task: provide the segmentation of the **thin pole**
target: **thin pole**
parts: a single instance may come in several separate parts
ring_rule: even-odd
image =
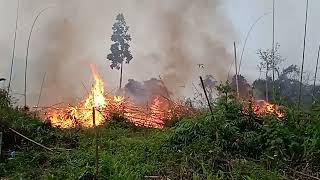
[[[42,93],[44,82],[45,81],[46,73],[45,73],[43,77],[41,86],[39,95],[37,105],[36,107],[39,107],[40,100]]]
[[[273,0],[273,20],[272,25],[273,23],[272,28],[272,67],[273,65],[272,70],[272,95],[274,102],[275,100],[275,89],[274,85],[275,77],[275,56],[274,58],[275,54],[275,0]]]
[[[14,39],[13,43],[12,56],[10,70],[9,81],[8,86],[8,90],[7,88],[8,93],[9,93],[11,85],[12,77],[14,63],[15,55],[16,44],[17,34],[18,27],[19,13],[20,0],[18,0],[17,3],[16,18],[15,24]]]
[[[300,81],[299,92],[298,109],[300,109],[302,94],[302,84],[304,68],[305,54],[306,40],[307,30],[308,16],[309,0],[306,0],[306,14],[305,18],[304,33],[303,51],[302,59],[301,70]]]
[[[95,98],[95,94],[93,94],[92,114],[93,124],[95,136],[95,162],[96,170],[95,174],[94,179],[97,179],[99,170],[98,162],[99,162],[98,145],[98,137],[96,123],[96,115]]]
[[[30,43],[32,35],[33,30],[36,23],[41,14],[47,10],[51,8],[54,8],[52,7],[49,7],[45,8],[39,12],[34,20],[30,30],[28,39],[27,44],[27,50],[25,60],[25,66],[24,83],[24,104],[26,108],[27,105],[27,73],[28,61],[29,53]]]
[[[237,59],[237,53],[236,48],[236,44],[234,41],[234,54],[235,60],[234,58],[235,64],[235,69],[236,77],[235,75],[236,85],[237,97],[239,97],[239,87],[238,78],[238,74]]]
[[[243,56],[246,45],[251,33],[254,29],[254,28],[263,17],[268,15],[272,13],[269,12],[267,13],[266,13],[262,15],[258,18],[256,20],[251,26],[249,30],[246,35],[245,41],[241,51],[241,54],[238,68],[239,70],[238,69],[238,74],[240,74],[241,67],[243,59]],[[229,75],[234,62],[232,62],[229,68],[228,74],[228,78],[226,79],[229,79]]]
[[[265,86],[266,90],[265,95],[266,97],[265,98],[266,102],[269,102],[269,95],[268,88],[269,90],[268,83],[268,79],[269,65],[267,61],[266,66],[267,66],[266,69],[266,81]]]
[[[96,165],[95,179],[97,179],[99,168],[98,164],[99,160],[98,151],[98,137],[96,124],[95,120],[96,118],[95,108],[93,105],[92,113],[93,119],[93,123],[95,134],[95,167]]]
[[[256,25],[257,25],[260,20],[264,18],[263,17],[267,16],[268,15],[272,13],[269,12],[267,13],[266,13],[261,16],[251,25],[250,29],[247,34],[246,37],[242,50],[240,58],[239,67],[238,73],[240,74],[241,67],[243,59],[243,56],[246,45],[251,33]]]
[[[204,93],[207,100],[208,105],[212,116],[213,118],[213,111],[208,97],[204,84],[202,77],[200,75],[200,79]]]
[[[31,139],[27,137],[22,134],[11,128],[9,128],[10,130],[22,137],[30,141],[31,142],[32,142],[37,145],[47,150],[52,151],[54,150],[51,148],[49,148]]]
[[[314,77],[313,92],[313,101],[315,101],[315,92],[316,82],[318,70],[318,66],[320,53],[320,46],[319,44],[318,54],[317,55],[316,68]]]

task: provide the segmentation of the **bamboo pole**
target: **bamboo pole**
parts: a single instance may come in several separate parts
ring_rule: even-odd
[[[235,66],[235,70],[236,76],[235,74],[236,85],[237,97],[239,97],[239,89],[238,76],[237,57],[236,43],[234,41],[234,56]]]
[[[202,77],[200,75],[200,79],[204,93],[207,100],[208,106],[210,110],[212,116],[213,118],[213,111],[208,97],[204,84]]]
[[[37,15],[33,22],[32,27],[31,25],[31,29],[29,33],[27,44],[27,48],[25,60],[25,64],[24,81],[24,105],[26,108],[27,104],[27,77],[28,63],[29,51],[31,39],[34,28],[35,25],[37,21],[41,14],[45,12],[47,10],[51,8],[54,8],[52,7],[48,7],[43,9],[37,14]]]
[[[9,93],[11,85],[12,77],[14,63],[15,55],[16,46],[17,32],[18,28],[19,12],[20,0],[18,0],[17,3],[16,18],[15,25],[14,38],[13,43],[12,56],[10,70],[9,81],[7,90],[8,92]]]
[[[46,73],[45,73],[43,77],[41,86],[39,95],[37,103],[37,106],[36,107],[40,106],[39,105],[42,93],[44,82],[45,81]]]
[[[251,26],[248,32],[247,33],[245,41],[243,46],[242,49],[240,58],[239,67],[238,73],[241,74],[241,67],[243,60],[243,56],[246,45],[251,33],[254,29],[254,28],[258,23],[259,22],[266,16],[272,13],[268,12],[262,15],[257,19],[256,20]]]
[[[320,53],[320,45],[319,45],[317,57],[316,66],[314,79],[313,90],[313,102],[315,102],[315,94],[316,82],[318,70],[319,57]]]
[[[274,58],[275,54],[275,0],[273,0],[273,13],[272,30],[272,67],[273,65],[272,70],[272,96],[274,102],[275,100],[275,89],[274,85],[275,77],[275,56]]]
[[[302,94],[302,87],[303,75],[304,69],[305,55],[306,41],[307,29],[308,17],[309,1],[310,0],[306,0],[306,11],[305,16],[304,33],[303,50],[302,60],[301,69],[300,79],[299,94],[298,105],[298,109],[300,109]]]

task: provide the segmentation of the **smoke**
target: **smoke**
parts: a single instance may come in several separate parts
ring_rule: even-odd
[[[227,49],[225,44],[231,44],[233,37],[233,32],[229,21],[226,17],[221,2],[217,0],[203,0],[199,1],[189,0],[165,0],[161,1],[151,0],[59,0],[32,0],[21,3],[18,37],[18,44],[13,86],[15,92],[23,92],[23,69],[26,39],[29,32],[31,23],[37,12],[48,5],[56,7],[47,11],[39,18],[31,41],[28,76],[28,104],[35,104],[38,97],[43,76],[46,72],[46,78],[43,89],[41,104],[52,104],[62,102],[71,103],[85,94],[84,85],[88,89],[93,81],[90,72],[89,64],[96,64],[98,72],[102,75],[108,89],[117,87],[119,78],[119,71],[109,69],[109,62],[106,58],[111,44],[110,37],[112,32],[111,28],[118,13],[123,13],[130,28],[128,32],[132,35],[131,49],[134,58],[129,65],[124,66],[124,79],[134,79],[141,81],[160,76],[170,91],[176,96],[190,93],[191,85],[187,91],[180,86],[186,86],[193,81],[197,81],[200,74],[213,74],[217,80],[224,80],[232,58]],[[204,64],[205,69],[199,69],[198,64]],[[10,40],[8,40],[8,49],[10,49]],[[145,86],[146,80],[141,86]],[[1,72],[7,69],[0,69]]]
[[[203,64],[207,71],[215,75],[219,80],[223,80],[226,73],[226,68],[229,63],[230,57],[225,47],[223,40],[228,41],[228,37],[223,36],[231,33],[227,24],[228,21],[219,13],[219,9],[220,2],[207,0],[199,1],[185,1],[172,10],[163,11],[162,15],[164,24],[167,29],[163,29],[166,34],[164,45],[165,58],[169,60],[165,67],[164,80],[168,86],[175,89],[175,93],[179,93],[180,89],[176,87],[183,86],[196,75],[193,73],[198,65],[195,63]],[[224,30],[223,34],[218,31]],[[218,26],[220,28],[212,27],[214,26]],[[215,21],[220,18],[220,21]]]
[[[168,99],[170,98],[170,93],[163,82],[163,81],[160,80],[155,78],[150,78],[152,79],[142,82],[140,82],[133,79],[129,79],[128,82],[123,89],[124,96],[129,97],[134,103],[142,105],[149,103],[156,97],[164,97]]]

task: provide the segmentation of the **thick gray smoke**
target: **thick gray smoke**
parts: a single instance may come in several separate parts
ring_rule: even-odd
[[[133,79],[129,79],[128,82],[123,89],[123,92],[125,96],[130,98],[133,102],[137,104],[144,105],[151,102],[155,97],[164,97],[168,99],[170,99],[171,94],[166,87],[164,83],[160,80],[155,78],[150,78],[152,79],[142,82],[140,82]]]
[[[106,82],[107,89],[117,88],[120,72],[109,68],[109,63],[106,59],[111,44],[110,37],[112,32],[111,28],[118,13],[123,13],[130,28],[129,32],[132,37],[131,48],[134,58],[129,65],[124,66],[124,81],[134,78],[139,81],[143,81],[152,77],[161,77],[168,88],[175,96],[188,95],[192,92],[192,81],[198,81],[199,74],[213,74],[217,80],[225,79],[232,57],[227,51],[226,44],[232,44],[233,34],[230,24],[224,13],[219,0],[161,0],[67,0],[31,0],[25,1],[21,0],[19,26],[17,44],[17,54],[14,72],[13,91],[17,93],[23,93],[23,70],[26,41],[33,19],[40,10],[48,6],[55,6],[55,8],[48,10],[39,18],[31,41],[28,76],[28,104],[34,105],[37,101],[43,76],[46,72],[46,77],[41,100],[42,106],[61,102],[72,103],[77,97],[82,97],[93,82],[90,72],[89,64],[95,64],[102,77]],[[0,61],[6,65],[0,68],[1,72],[6,72],[5,77],[9,77],[10,51],[12,42],[9,38],[0,45],[7,55]],[[10,13],[8,27],[14,29],[14,13]],[[15,1],[8,0],[8,4],[15,11]],[[198,64],[204,64],[204,69],[199,68]]]

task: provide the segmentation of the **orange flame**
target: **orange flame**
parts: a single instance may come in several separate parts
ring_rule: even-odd
[[[134,105],[134,103],[128,101],[122,96],[109,96],[105,95],[104,83],[96,71],[93,65],[91,65],[92,72],[95,80],[95,83],[88,96],[84,101],[73,107],[69,106],[65,108],[56,108],[48,111],[45,115],[45,119],[49,120],[54,127],[63,128],[73,128],[77,126],[85,128],[90,128],[94,126],[93,121],[93,108],[95,108],[95,119],[96,125],[100,125],[104,124],[105,120],[109,118],[112,113],[117,113],[121,115],[136,126],[155,128],[163,128],[166,120],[171,119],[174,111],[177,117],[192,112],[190,109],[180,104],[171,102],[167,99],[160,97],[155,97],[149,107],[142,107]]]
[[[107,103],[104,94],[104,84],[93,65],[91,65],[91,69],[95,80],[95,83],[90,92],[90,93],[85,101],[77,106],[73,107],[69,107],[64,109],[56,109],[47,113],[47,118],[50,119],[51,124],[55,127],[66,128],[71,128],[77,125],[81,126],[86,128],[93,127],[93,117],[92,115],[93,111],[93,107],[97,109],[95,114],[95,125],[99,125],[103,124],[104,120],[103,114],[99,113],[99,110],[105,108]]]
[[[275,105],[263,100],[258,100],[260,101],[256,101],[252,106],[253,112],[258,116],[270,115],[274,115],[278,117],[278,118],[282,118],[286,115],[282,112],[281,113],[279,106]]]

